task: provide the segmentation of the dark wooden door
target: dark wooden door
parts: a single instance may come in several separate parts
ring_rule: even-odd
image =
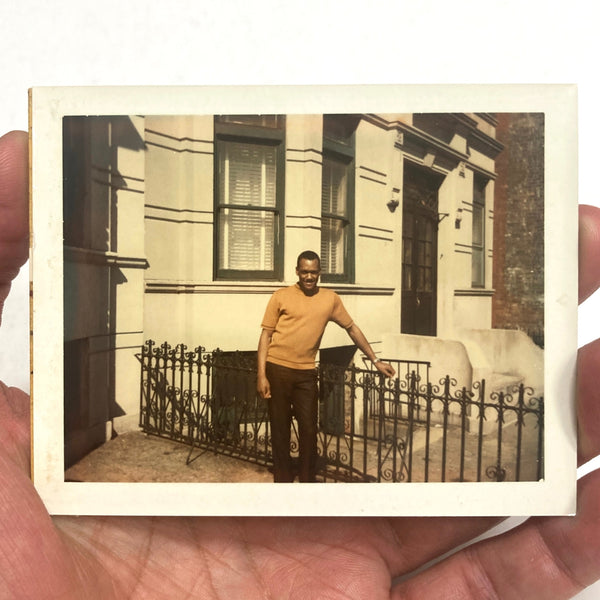
[[[402,288],[401,333],[436,336],[437,328],[436,318],[437,312],[437,241],[438,219],[438,191],[442,178],[437,174],[407,163],[404,170],[403,213],[403,265]]]

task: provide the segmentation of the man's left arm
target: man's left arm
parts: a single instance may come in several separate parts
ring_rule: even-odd
[[[389,364],[377,359],[373,350],[363,333],[357,325],[353,323],[346,331],[352,340],[361,351],[366,355],[368,359],[372,361],[378,371],[388,377],[392,377],[396,374],[394,368]]]

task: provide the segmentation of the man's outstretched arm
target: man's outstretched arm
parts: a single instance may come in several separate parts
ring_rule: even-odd
[[[396,374],[394,368],[388,363],[378,360],[371,346],[361,330],[355,323],[349,328],[347,329],[347,333],[359,349],[366,355],[368,359],[372,361],[378,371],[388,377],[392,377]]]

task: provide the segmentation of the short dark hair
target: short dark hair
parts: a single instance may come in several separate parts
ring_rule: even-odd
[[[297,261],[297,267],[299,267],[300,263],[300,261],[304,259],[307,260],[311,261],[316,260],[319,262],[319,268],[320,266],[320,258],[318,254],[313,251],[309,250],[305,250],[307,251],[304,251],[298,256]]]

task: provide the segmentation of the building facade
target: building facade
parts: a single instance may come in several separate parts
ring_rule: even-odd
[[[485,113],[428,114],[152,116],[66,118],[64,124],[65,310],[65,385],[67,464],[117,432],[137,425],[141,369],[136,354],[146,338],[196,348],[256,351],[262,316],[271,292],[295,282],[296,255],[309,248],[321,253],[323,285],[335,290],[381,357],[431,361],[431,380],[448,374],[467,387],[480,377],[502,382],[525,379],[540,387],[542,360],[537,348],[522,331],[493,329],[495,197],[496,161],[504,147],[496,140],[497,116]],[[342,329],[329,325],[321,344],[331,357],[348,355],[349,338]],[[530,366],[525,373],[520,365],[525,355]]]

